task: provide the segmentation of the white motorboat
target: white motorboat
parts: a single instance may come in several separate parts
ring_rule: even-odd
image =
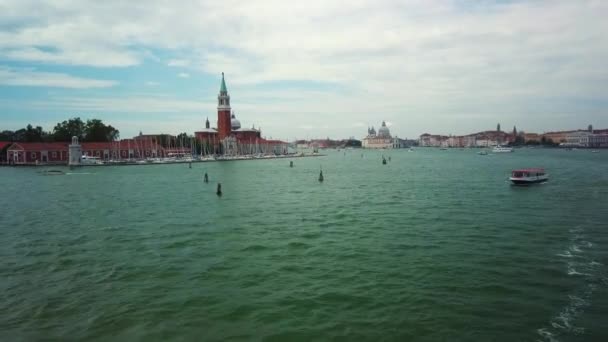
[[[508,147],[497,145],[492,150],[493,153],[506,153],[513,152],[513,148],[509,147]]]
[[[84,165],[99,165],[103,164],[103,161],[98,157],[83,155],[81,158],[81,164]]]
[[[513,184],[518,185],[524,185],[529,184],[540,183],[548,181],[548,174],[546,174],[544,169],[540,168],[531,168],[529,169],[523,169],[513,170],[510,178],[509,179]]]

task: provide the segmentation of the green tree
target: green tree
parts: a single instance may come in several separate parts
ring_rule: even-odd
[[[119,138],[119,131],[110,125],[105,125],[101,120],[97,119],[93,119],[91,120],[87,120],[86,125],[84,125],[84,136],[83,141],[92,142],[108,142],[116,140]]]
[[[0,141],[14,141],[14,137],[15,131],[5,130],[1,132],[0,133]]]
[[[75,136],[82,140],[84,136],[85,132],[85,125],[83,121],[78,117],[64,121],[59,123],[54,127],[53,132],[53,140],[60,142],[67,142],[71,141],[72,137]]]
[[[24,142],[42,142],[44,141],[47,134],[47,133],[43,131],[42,127],[38,126],[34,128],[31,124],[28,124],[25,129],[24,140]]]

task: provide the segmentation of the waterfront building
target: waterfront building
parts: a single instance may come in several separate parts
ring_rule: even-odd
[[[48,163],[56,163],[65,164],[68,160],[68,143],[35,143],[15,142],[7,149],[7,159],[10,164],[25,164]]]
[[[13,143],[6,141],[0,141],[0,164],[3,164],[8,162],[7,155],[7,151],[11,144]]]
[[[576,131],[571,133],[570,133],[565,136],[565,142],[560,143],[560,146],[569,147],[608,147],[608,133],[592,133],[592,131]]]
[[[144,144],[134,139],[123,139],[123,140],[111,142],[87,142],[79,143],[81,154],[98,158],[102,161],[168,157],[182,155],[191,155],[190,148],[175,147],[171,148],[164,148],[160,145]],[[6,153],[8,163],[17,165],[22,164],[68,164],[70,145],[65,142],[39,143],[16,142],[11,144]]]
[[[563,143],[566,143],[568,135],[572,134],[577,132],[577,130],[571,130],[569,131],[561,131],[549,132],[543,133],[541,138],[541,140],[543,136],[548,142],[549,140],[557,144]]]
[[[540,142],[542,137],[541,136],[540,134],[536,133],[523,133],[524,143],[535,142]]]
[[[254,125],[250,128],[243,128],[240,122],[233,111],[230,102],[230,97],[225,80],[223,72],[218,96],[217,115],[217,128],[212,128],[207,117],[204,129],[195,132],[195,138],[203,144],[203,154],[241,155],[246,154],[288,154],[288,143],[281,141],[262,138],[261,133],[261,129],[256,129]]]
[[[501,131],[485,131],[462,136],[455,136],[433,135],[428,133],[422,134],[419,138],[419,145],[427,147],[490,147],[509,143],[515,140],[515,137],[511,134]]]
[[[379,128],[377,134],[374,127],[368,128],[368,133],[366,137],[362,140],[362,147],[370,149],[388,149],[405,148],[407,145],[407,141],[399,138],[391,136],[389,128],[387,126],[385,121],[382,121],[381,127]]]

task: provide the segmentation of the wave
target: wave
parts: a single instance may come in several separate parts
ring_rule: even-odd
[[[566,262],[566,275],[579,277],[585,281],[584,285],[568,295],[568,302],[558,313],[549,320],[549,326],[538,329],[537,333],[544,341],[557,341],[561,334],[570,334],[579,335],[585,333],[585,327],[578,327],[574,325],[575,320],[582,315],[587,307],[591,305],[591,301],[593,293],[596,288],[597,274],[602,264],[594,260],[591,260],[587,254],[588,250],[594,246],[591,242],[585,240],[584,231],[582,226],[577,226],[569,230],[571,236],[570,238],[571,244],[565,252],[556,255],[569,259]],[[577,261],[572,261],[575,256]]]
[[[268,247],[262,245],[254,244],[253,245],[249,245],[241,249],[241,251],[262,251],[268,249]]]

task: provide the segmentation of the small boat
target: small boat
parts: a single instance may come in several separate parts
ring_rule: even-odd
[[[600,152],[596,150],[592,150],[591,153],[598,153]]]
[[[544,169],[540,168],[532,168],[528,169],[523,169],[513,170],[509,179],[513,184],[518,185],[524,185],[529,184],[540,183],[548,181],[548,174],[546,174]]]
[[[493,154],[494,153],[506,153],[513,152],[513,148],[509,147],[506,147],[498,145],[492,149]]]
[[[477,153],[480,155],[488,155],[488,152],[484,150]]]
[[[50,169],[52,170],[46,170],[42,172],[42,174],[47,175],[64,175],[65,173],[64,171],[58,170],[54,170]]]
[[[414,152],[413,148],[409,148],[408,151],[409,152]]]
[[[81,165],[101,165],[103,164],[103,160],[102,162],[99,157],[89,156],[85,154],[81,158]]]

